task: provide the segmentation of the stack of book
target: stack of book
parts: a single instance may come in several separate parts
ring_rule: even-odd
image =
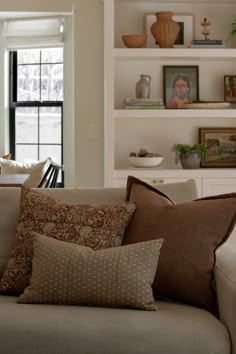
[[[224,45],[224,41],[221,39],[213,39],[215,40],[207,39],[194,39],[191,41],[190,48],[222,48],[226,45]]]
[[[150,98],[152,99],[144,98],[140,98],[136,99],[124,99],[123,104],[123,108],[128,109],[164,109],[165,107],[163,103],[163,100],[158,98],[156,99]]]

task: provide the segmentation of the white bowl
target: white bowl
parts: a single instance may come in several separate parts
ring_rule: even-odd
[[[161,161],[162,163],[163,158],[162,156],[154,157],[145,157],[129,156],[128,159],[129,162],[136,167],[152,167],[160,165]]]

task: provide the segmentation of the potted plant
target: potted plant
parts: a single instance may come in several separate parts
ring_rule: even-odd
[[[193,169],[200,168],[202,153],[206,154],[208,151],[207,147],[202,144],[192,144],[194,145],[186,144],[174,144],[171,149],[175,154],[175,162],[177,163],[180,161],[183,168],[186,169]]]
[[[236,36],[236,20],[235,18],[231,24],[231,30],[229,34],[229,38],[228,39],[232,38],[232,37]]]

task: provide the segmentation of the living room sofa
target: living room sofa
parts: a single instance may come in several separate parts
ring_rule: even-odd
[[[236,252],[228,241],[216,250],[216,262],[214,271],[219,309],[219,318],[206,310],[180,302],[168,301],[164,299],[157,299],[158,311],[147,311],[135,309],[42,304],[28,304],[16,303],[17,296],[0,295],[0,354],[142,354],[236,354]],[[20,204],[20,188],[0,188],[0,264],[2,272],[10,255],[15,236]],[[125,200],[125,188],[88,188],[86,189],[43,189],[39,192],[53,196],[65,202],[75,203],[102,203],[121,202]],[[160,185],[160,189],[178,203],[182,203],[196,198],[196,187],[193,181],[182,183]]]

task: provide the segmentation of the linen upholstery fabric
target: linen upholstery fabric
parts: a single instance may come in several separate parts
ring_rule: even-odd
[[[67,203],[61,203],[54,198],[32,189],[22,186],[21,193],[20,212],[17,227],[17,231],[15,240],[12,251],[5,270],[0,281],[0,293],[20,294],[29,283],[29,279],[31,275],[31,264],[33,253],[32,231],[44,234],[48,236],[74,243],[85,245],[97,249],[117,246],[121,244],[126,226],[127,226],[132,216],[136,206],[133,202],[128,203],[88,205],[75,205]]]
[[[18,302],[23,303],[34,303],[75,304],[115,307],[128,307],[149,310],[156,310],[151,286],[155,276],[159,253],[159,251],[163,240],[154,240],[121,247],[115,247],[107,249],[95,251],[88,247],[76,245],[58,240],[34,233],[34,255],[32,265],[32,276],[30,280],[30,285],[19,298]]]
[[[229,194],[202,199],[177,205],[171,204],[169,199],[165,200],[159,193],[154,191],[149,185],[142,182],[135,178],[130,176],[127,183],[127,195],[130,201],[135,200],[137,204],[137,208],[134,216],[129,226],[126,231],[123,243],[124,245],[152,239],[163,238],[164,242],[158,265],[158,270],[153,285],[154,295],[172,299],[216,311],[216,299],[215,292],[212,285],[213,279],[213,271],[215,263],[215,251],[229,236],[235,224],[236,218],[236,194]]]
[[[9,160],[1,159],[0,162],[1,170],[1,174],[29,174],[30,176],[25,183],[26,186],[31,187],[37,187],[43,176],[51,160],[49,157],[48,159],[39,162],[23,163],[13,160]]]
[[[0,295],[0,318],[5,319],[0,322],[1,344],[1,353],[8,354],[49,354],[63,354],[67,353],[74,354],[82,353],[97,354],[206,354],[233,354],[231,350],[229,334],[224,325],[207,311],[194,307],[181,304],[157,301],[158,311],[147,311],[128,309],[85,306],[78,306],[38,304],[22,304],[16,303],[17,297]]]
[[[235,327],[236,319],[236,251],[235,246],[229,245],[231,243],[227,242],[216,250],[215,280],[218,297],[219,310],[220,314],[220,320],[225,324],[228,329],[230,333],[232,345],[234,350],[231,352],[235,353],[236,333],[236,325]]]

